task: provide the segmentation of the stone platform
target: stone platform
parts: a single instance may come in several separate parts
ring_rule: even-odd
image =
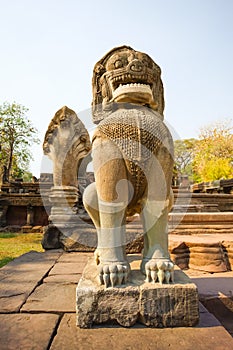
[[[218,301],[225,305],[224,316],[219,314],[222,309],[215,308],[215,314],[221,320],[222,324],[200,303],[200,320],[198,325],[194,327],[166,328],[162,329],[150,328],[136,323],[131,329],[115,326],[96,326],[92,329],[80,329],[76,325],[75,295],[76,287],[88,259],[92,253],[66,253],[60,250],[55,250],[43,253],[33,252],[28,253],[16,259],[0,269],[0,350],[7,350],[16,349],[33,350],[99,349],[103,350],[111,348],[118,350],[122,349],[141,350],[147,349],[174,350],[181,348],[187,350],[191,349],[206,350],[212,349],[223,350],[233,350],[233,339],[229,333],[233,333],[233,310],[231,306],[233,291],[233,271],[212,274],[191,270],[185,271],[197,285],[202,302]]]
[[[211,273],[220,272],[224,272],[233,270],[233,234],[228,234],[221,233],[217,234],[209,234],[187,235],[169,235],[169,250],[173,261],[182,269],[193,269]]]
[[[198,301],[198,294],[196,285],[191,281],[185,273],[176,267],[174,273],[174,278],[175,282],[170,284],[150,283],[145,283],[145,277],[140,271],[140,264],[141,260],[138,255],[132,255],[128,257],[131,267],[131,272],[127,284],[117,287],[106,288],[98,282],[98,269],[93,257],[89,259],[85,268],[81,279],[77,287],[77,325],[81,328],[91,328],[94,324],[113,323],[114,321],[125,327],[133,326],[137,321],[147,326],[160,328],[167,327],[185,327],[194,326],[199,322]]]

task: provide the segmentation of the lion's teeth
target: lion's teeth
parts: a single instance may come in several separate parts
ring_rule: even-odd
[[[146,88],[150,88],[150,86],[146,84],[138,83],[131,83],[127,84],[121,84],[118,86],[122,88],[137,87]]]
[[[121,94],[121,92],[124,93],[140,92],[143,93],[152,94],[152,92],[150,86],[146,84],[136,83],[130,83],[128,84],[120,84],[113,93],[113,98],[115,98]]]

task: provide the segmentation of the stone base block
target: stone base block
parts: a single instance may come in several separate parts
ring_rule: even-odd
[[[139,269],[140,262],[137,256],[133,256],[131,263],[131,273],[129,282],[121,287],[107,288],[99,284],[97,267],[92,257],[88,262],[77,287],[76,296],[77,325],[81,328],[91,328],[93,324],[112,323],[117,323],[125,327],[129,327],[138,322],[150,327],[156,327],[160,328],[167,327],[180,327],[195,326],[199,320],[198,295],[197,287],[182,271],[177,268],[175,270],[175,283],[171,284],[145,283],[145,278]]]
[[[21,232],[24,233],[31,233],[32,229],[32,226],[30,225],[26,225],[21,227]]]

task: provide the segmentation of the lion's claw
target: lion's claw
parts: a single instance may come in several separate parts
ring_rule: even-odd
[[[174,264],[169,260],[163,260],[153,259],[149,261],[148,261],[145,266],[146,274],[146,282],[150,282],[155,283],[158,281],[161,285],[164,282],[168,283],[171,282],[169,281],[174,282]]]
[[[106,288],[111,287],[109,286],[114,287],[118,285],[122,285],[127,283],[128,278],[130,270],[129,266],[127,264],[123,264],[111,263],[113,264],[105,265],[100,265],[99,268],[99,278],[100,284],[104,284]]]

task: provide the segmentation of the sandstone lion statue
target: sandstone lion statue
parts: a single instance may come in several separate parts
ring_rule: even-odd
[[[94,255],[98,265],[100,283],[107,287],[125,284],[131,271],[125,252],[125,235],[126,217],[138,213],[142,220],[144,232],[144,247],[141,268],[142,273],[146,275],[146,282],[153,282],[168,283],[174,279],[174,266],[170,259],[168,249],[168,233],[167,228],[168,216],[173,200],[171,186],[173,166],[173,143],[171,134],[163,121],[164,99],[160,68],[147,54],[139,52],[126,45],[112,49],[94,66],[93,81],[93,120],[97,125],[92,142],[92,152],[95,181],[84,190],[83,201],[86,209],[93,221],[97,230],[98,238],[98,245]]]

